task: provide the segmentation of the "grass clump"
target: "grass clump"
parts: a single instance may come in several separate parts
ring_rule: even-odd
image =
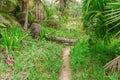
[[[2,41],[1,39],[3,47],[3,49],[4,49],[8,51],[10,51],[16,49],[20,47],[20,43],[21,44],[23,39],[29,35],[24,32],[23,31],[21,27],[17,26],[12,28],[7,28],[3,30],[2,29],[0,33],[2,37]]]

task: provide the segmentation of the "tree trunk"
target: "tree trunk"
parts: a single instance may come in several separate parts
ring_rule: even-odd
[[[60,0],[59,3],[59,8],[60,6],[59,10],[62,11],[63,11],[66,5],[66,1],[68,0]]]
[[[40,2],[42,5],[47,15],[48,18],[49,15],[46,5],[40,0]]]
[[[21,8],[22,6],[21,11],[24,11],[25,6],[24,8],[24,6],[25,4],[23,0],[21,2],[22,4]]]
[[[39,17],[39,7],[37,1],[35,4],[35,13],[36,21],[38,21]]]
[[[24,28],[23,26],[24,30],[27,30],[28,22],[28,11],[29,13],[28,4],[28,0],[27,0],[26,4],[26,8],[25,19]]]
[[[41,16],[40,5],[39,3],[38,7],[39,17],[39,18],[40,23],[42,19]]]
[[[0,1],[0,8],[2,8],[3,3],[4,2]]]

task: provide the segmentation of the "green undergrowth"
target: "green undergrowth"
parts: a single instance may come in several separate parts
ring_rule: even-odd
[[[17,51],[11,51],[9,54],[9,56],[12,56],[15,62],[13,65],[14,66],[9,66],[9,65],[5,63],[5,59],[6,59],[5,55],[1,54],[0,59],[0,79],[9,78],[7,79],[16,80],[24,80],[26,78],[29,80],[58,80],[59,75],[59,71],[62,63],[61,57],[62,51],[62,47],[63,45],[58,44],[54,42],[47,41],[43,39],[44,40],[38,40],[32,39],[29,35],[26,41],[25,39],[23,42],[25,45],[24,44],[20,51],[16,50]]]
[[[103,67],[106,63],[115,58],[119,55],[120,55],[119,44],[119,40],[114,39],[111,44],[108,45],[103,43],[104,42],[100,41],[99,42],[95,44],[91,44],[91,46],[88,42],[87,39],[81,39],[78,44],[74,47],[73,48],[71,52],[70,59],[71,68],[73,73],[72,72],[73,77],[72,75],[72,80],[118,80],[118,74],[120,74],[116,72],[116,73],[109,76],[107,76]]]
[[[58,80],[59,76],[59,72],[63,61],[61,57],[63,52],[62,53],[62,49],[65,45],[61,43],[45,40],[45,36],[49,35],[53,37],[61,37],[73,39],[79,39],[82,37],[83,37],[84,33],[80,32],[79,26],[77,26],[77,29],[68,29],[64,26],[60,27],[59,29],[55,29],[48,26],[42,25],[41,24],[41,29],[40,36],[36,39],[32,38],[31,34],[29,34],[30,31],[25,32],[19,27],[12,28],[5,31],[6,32],[2,31],[0,34],[2,34],[2,36],[0,39],[0,80],[3,79],[18,80],[22,80],[26,79],[31,80]],[[9,61],[6,62],[7,58],[7,56],[10,56],[11,59],[12,57],[14,61],[13,66],[12,64],[11,66]],[[4,54],[3,52],[8,50],[8,54]]]
[[[15,26],[17,27],[7,28],[6,28],[2,30],[0,30],[0,36],[1,34],[0,42],[3,42],[1,43],[0,43],[2,46],[0,47],[8,51],[14,50],[18,50],[17,49],[21,47],[19,46],[23,46],[21,44],[24,39],[28,36],[28,34],[22,30],[21,26]],[[1,49],[0,48],[0,50],[1,50]]]
[[[73,29],[68,29],[65,27],[59,27],[61,28],[57,30],[53,28],[47,27],[49,26],[42,25],[42,29],[45,30],[45,35],[47,35],[55,37],[61,37],[73,39],[79,39],[79,38],[84,36],[82,35],[86,35],[82,32],[80,32],[80,27],[78,24],[77,28]]]

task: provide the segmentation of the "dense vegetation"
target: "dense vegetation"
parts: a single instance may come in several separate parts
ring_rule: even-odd
[[[85,39],[81,39],[79,43],[74,47],[71,53],[71,59],[70,64],[71,62],[71,67],[73,70],[73,80],[88,80],[86,79],[95,80],[119,80],[119,71],[115,72],[111,74],[107,75],[105,74],[108,74],[105,70],[103,66],[108,62],[118,56],[120,51],[118,48],[119,47],[118,40],[114,40],[109,46],[104,44],[104,42],[100,41],[96,44],[92,45],[88,45],[90,44]]]
[[[83,0],[83,4],[82,4],[82,22],[84,27],[85,27],[87,32],[86,32],[90,36],[80,39],[79,43],[73,49],[71,53],[71,66],[73,70],[73,80],[119,80],[120,79],[119,66],[119,59],[117,59],[118,57],[117,56],[119,56],[120,52],[119,46],[120,46],[119,42],[120,43],[120,39],[119,39],[120,25],[119,25],[119,9],[120,7],[118,6],[120,4],[120,2],[116,0]],[[114,59],[113,61],[110,62],[109,61],[113,59]],[[107,62],[109,62],[107,65],[105,65]],[[113,58],[117,57],[116,59]],[[86,38],[88,38],[88,40]]]
[[[63,63],[62,57],[63,49],[67,46],[71,46],[70,63],[70,67],[72,71],[72,80],[120,80],[120,57],[119,59],[120,51],[120,0],[82,0],[82,3],[76,0],[52,0],[51,2],[46,0],[0,0],[0,80],[59,80],[60,72],[61,67]]]

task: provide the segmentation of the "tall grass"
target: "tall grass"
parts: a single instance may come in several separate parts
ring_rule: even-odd
[[[18,48],[21,42],[28,34],[25,34],[22,29],[22,28],[18,26],[16,27],[6,29],[8,28],[4,29],[6,30],[1,30],[2,40],[2,44],[4,48],[5,49],[9,51],[13,50]]]

